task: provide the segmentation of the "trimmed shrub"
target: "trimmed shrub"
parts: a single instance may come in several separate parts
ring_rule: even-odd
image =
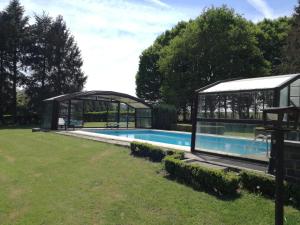
[[[157,104],[159,105],[154,105],[152,111],[152,127],[155,129],[160,129],[169,130],[173,128],[177,121],[177,112],[175,107],[171,105],[163,104]]]
[[[188,132],[192,132],[192,125],[190,124],[176,124],[174,127],[175,130],[180,131]]]
[[[180,158],[183,158],[184,156],[184,152],[181,152],[173,150],[167,150],[150,144],[137,142],[133,142],[130,144],[131,154],[140,157],[144,157],[148,158],[152,161],[159,162],[161,162],[164,157],[168,155],[175,155]]]
[[[216,193],[219,195],[235,195],[239,186],[239,176],[231,172],[226,172],[222,170],[207,168],[200,165],[194,164],[189,164],[181,160],[175,156],[167,156],[164,160],[165,168],[168,173],[175,178],[176,178],[191,186],[196,189],[203,189],[207,191]]]
[[[242,171],[240,174],[242,187],[250,192],[259,193],[265,196],[271,197],[273,198],[275,194],[275,181],[273,176],[269,175],[261,174],[253,172],[247,171]]]
[[[300,207],[300,185],[293,184],[289,184],[288,187],[289,201],[295,205],[295,206]]]
[[[253,172],[247,171],[242,171],[240,174],[242,187],[250,192],[258,193],[268,197],[273,198],[275,197],[275,188],[276,186],[275,179],[273,176],[265,174],[261,174]],[[287,183],[285,181],[284,185],[285,193],[285,202],[289,202],[299,207],[300,205],[300,187],[299,185]]]

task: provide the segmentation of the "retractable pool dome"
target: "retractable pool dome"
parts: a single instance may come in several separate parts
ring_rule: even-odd
[[[257,129],[263,122],[263,110],[267,108],[277,107],[300,106],[300,74],[289,74],[284,75],[239,79],[235,79],[219,81],[196,90],[195,107],[193,118],[192,150],[201,149],[201,145],[197,140],[197,134],[202,133],[207,133],[215,135],[236,136],[255,139]],[[299,140],[299,134],[292,134],[294,140]]]
[[[81,126],[83,123],[83,116],[85,112],[85,106],[87,102],[101,102],[102,105],[107,113],[106,118],[109,119],[110,111],[114,112],[113,118],[118,128],[123,116],[125,117],[127,126],[128,128],[128,118],[133,117],[135,127],[142,128],[151,128],[151,106],[143,100],[127,94],[113,91],[87,91],[65,94],[49,98],[44,100],[45,106],[42,124],[42,128],[56,130],[59,128],[59,121],[61,120],[66,121],[66,127],[71,126]],[[126,111],[121,112],[121,106],[123,105],[127,106]]]

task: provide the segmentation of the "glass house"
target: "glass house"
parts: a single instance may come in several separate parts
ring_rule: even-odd
[[[251,78],[247,79],[239,79],[220,81],[204,87],[196,91],[195,105],[195,109],[193,117],[193,128],[191,150],[201,150],[226,154],[231,154],[248,157],[260,157],[268,154],[269,148],[268,140],[269,136],[263,133],[261,128],[263,123],[263,110],[272,107],[295,106],[300,107],[300,74],[285,75]],[[299,133],[289,133],[286,138],[294,140],[299,140]]]
[[[41,125],[42,129],[49,129],[54,130],[80,127],[92,127],[121,128],[152,128],[152,113],[151,106],[142,100],[130,95],[122,93],[110,91],[86,91],[84,92],[79,92],[57,96],[44,100],[44,111]]]

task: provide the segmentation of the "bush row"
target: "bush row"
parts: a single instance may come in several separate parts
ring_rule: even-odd
[[[216,193],[219,195],[235,195],[239,186],[239,177],[235,174],[231,172],[226,172],[222,170],[216,169],[208,168],[195,164],[188,164],[184,162],[176,157],[172,156],[168,156],[164,159],[165,167],[166,171],[172,176],[178,179],[183,181],[191,186],[196,189],[203,189],[207,191]]]
[[[275,186],[276,186],[274,177],[266,174],[261,174],[253,172],[247,171],[241,171],[240,176],[241,184],[242,188],[247,190],[250,192],[258,193],[262,195],[267,197],[274,198],[275,196]],[[295,184],[290,184],[285,182],[284,186],[285,190],[285,200],[286,202],[290,202],[296,206],[300,206],[300,186]]]
[[[242,171],[238,174],[217,169],[209,168],[196,164],[190,164],[183,161],[184,157],[184,152],[181,152],[173,150],[166,150],[150,144],[135,142],[131,142],[131,153],[136,156],[149,158],[151,161],[159,162],[163,160],[166,171],[173,177],[180,180],[196,189],[201,189],[221,195],[235,195],[239,187],[249,191],[250,192],[260,194],[267,197],[274,198],[275,196],[275,180],[273,176],[256,172],[246,171]],[[294,205],[300,207],[300,186],[298,185],[285,183],[285,201]]]
[[[188,132],[192,132],[192,125],[190,124],[176,124],[174,127],[175,130],[180,131]]]
[[[173,150],[166,150],[150,144],[136,142],[132,142],[130,146],[131,151],[132,155],[149,158],[151,161],[160,162],[161,162],[164,157],[168,155],[175,155],[181,159],[184,157],[184,153],[182,152],[177,151]]]
[[[102,111],[98,112],[87,112],[83,114],[84,121],[87,122],[104,122],[108,119],[106,118],[116,118],[117,115],[117,111],[109,111],[108,113],[105,111]],[[120,112],[120,119],[127,116],[127,112],[121,111]],[[134,112],[129,112],[128,115],[130,119],[134,121]]]

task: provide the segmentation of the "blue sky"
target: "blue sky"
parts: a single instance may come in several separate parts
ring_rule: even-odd
[[[64,17],[81,50],[84,61],[83,70],[88,75],[88,79],[85,90],[111,90],[123,92],[135,95],[135,75],[138,68],[139,56],[143,50],[153,43],[157,35],[172,27],[179,21],[194,18],[200,14],[204,8],[226,4],[248,19],[256,22],[266,18],[276,18],[280,16],[287,16],[292,14],[294,6],[297,4],[297,0],[233,0],[229,1],[213,0],[121,0],[21,0],[21,4],[25,6],[26,14],[32,17],[34,12],[38,14],[42,13],[43,11],[48,12],[50,16],[54,17],[60,14]],[[8,0],[0,0],[0,9],[2,9],[8,4]]]

